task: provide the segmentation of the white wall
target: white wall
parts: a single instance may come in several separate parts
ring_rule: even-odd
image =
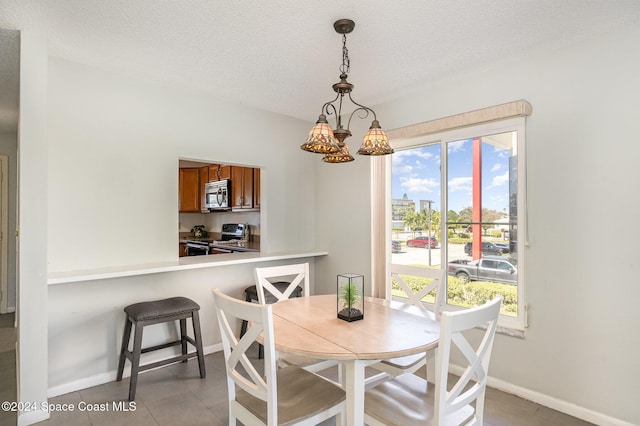
[[[640,286],[637,278],[640,274],[639,253],[640,229],[635,223],[636,212],[640,209],[638,155],[640,96],[640,29],[636,28],[558,51],[525,58],[515,58],[489,69],[478,70],[375,108],[382,125],[386,130],[520,99],[527,99],[534,108],[527,124],[530,247],[527,251],[526,295],[530,313],[526,338],[522,340],[501,335],[497,337],[490,373],[493,377],[543,396],[556,405],[605,423],[616,419],[640,425],[640,367],[637,360],[640,349]],[[317,182],[332,181],[332,191],[317,188],[318,244],[332,248],[329,256],[316,264],[328,267],[327,278],[349,266],[355,272],[367,271],[370,265],[360,255],[367,252],[368,237],[359,228],[354,238],[341,238],[332,225],[341,221],[359,227],[369,220],[368,202],[356,198],[368,189],[367,168],[359,163],[317,168]],[[336,201],[333,206],[322,202],[328,197]],[[349,209],[335,208],[343,203]]]
[[[262,240],[262,251],[277,252],[315,247],[313,227],[315,213],[313,191],[315,176],[309,172],[311,159],[297,147],[307,131],[306,124],[293,119],[221,103],[203,94],[154,82],[134,80],[55,58],[49,58],[49,150],[48,163],[49,203],[47,224],[49,272],[137,264],[177,259],[178,214],[177,203],[177,173],[178,157],[255,165],[263,168],[263,231],[268,230],[268,240]],[[54,286],[51,290],[49,324],[49,387],[53,388],[109,372],[115,368],[122,309],[128,303],[180,294],[197,296],[207,320],[204,327],[205,345],[217,343],[210,313],[207,309],[211,304],[210,289],[216,286],[238,293],[253,281],[251,265]],[[102,342],[86,343],[97,334],[106,337]]]
[[[46,109],[47,83],[47,46],[45,38],[29,33],[21,33],[20,71],[20,109],[18,133],[18,168],[19,194],[18,217],[19,238],[17,263],[19,286],[17,292],[18,358],[18,401],[42,403],[46,400],[47,378],[47,289],[47,241],[46,236],[47,194],[47,144],[46,133],[47,113]],[[19,417],[18,424],[22,425],[48,418],[48,413],[41,411],[27,411]]]
[[[219,343],[212,314],[210,288],[219,287],[240,297],[242,289],[253,282],[253,267],[261,264],[223,267],[46,287],[46,273],[129,265],[177,259],[176,243],[178,234],[177,179],[178,157],[262,166],[262,251],[273,252],[314,248],[314,179],[312,159],[297,148],[308,132],[308,123],[243,107],[227,105],[207,95],[161,83],[131,79],[48,56],[45,39],[23,33],[20,156],[20,209],[21,231],[19,308],[20,334],[20,400],[45,402],[48,388],[51,396],[114,379],[123,318],[122,308],[130,303],[182,294],[193,297],[202,306],[204,345],[210,348]],[[28,424],[46,417],[44,413],[21,414],[19,424]],[[169,330],[148,334],[151,339]]]
[[[49,272],[175,260],[178,230],[177,181],[178,157],[263,166],[265,187],[261,189],[267,202],[263,213],[270,236],[263,249],[271,252],[314,247],[314,198],[313,194],[314,178],[309,166],[311,159],[296,147],[308,131],[306,124],[297,120],[223,103],[200,93],[157,83],[129,79],[51,57],[49,80],[49,208],[48,212]]]

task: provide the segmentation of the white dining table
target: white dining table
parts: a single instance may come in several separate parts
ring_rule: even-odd
[[[437,321],[416,314],[415,307],[381,299],[365,298],[364,311],[364,319],[352,322],[348,322],[337,318],[337,302],[335,294],[313,296],[289,299],[274,304],[272,309],[274,322],[275,344],[277,351],[318,359],[341,361],[343,368],[343,383],[346,394],[346,425],[360,425],[364,423],[365,367],[381,360],[426,352],[437,347],[441,327]]]

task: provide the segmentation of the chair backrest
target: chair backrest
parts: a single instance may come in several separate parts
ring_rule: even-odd
[[[228,386],[228,395],[231,409],[240,410],[246,410],[237,400],[236,395],[239,388],[267,403],[267,410],[268,424],[277,424],[277,397],[276,362],[272,313],[270,305],[252,303],[233,298],[224,294],[218,289],[213,289],[215,309],[223,344]],[[263,336],[264,354],[264,378],[252,364],[246,354],[247,350],[262,332]],[[249,326],[245,334],[238,339],[232,326],[238,320],[246,320]]]
[[[442,284],[447,281],[441,278],[445,272],[441,269],[420,267],[414,266],[395,264],[391,264],[391,275],[408,297],[406,303],[411,304],[421,309],[433,319],[438,318],[441,310],[444,291]],[[426,278],[433,278],[430,283],[414,293],[408,283],[403,279],[401,275]],[[433,306],[433,310],[429,310],[422,300],[427,294],[431,293],[435,289],[437,289],[435,300]]]
[[[259,304],[266,304],[265,293],[265,289],[280,301],[288,299],[299,284],[302,288],[304,297],[309,296],[309,263],[296,264],[277,266],[273,267],[255,268],[254,270]],[[270,279],[278,278],[293,277],[288,286],[282,291],[275,287]]]
[[[503,297],[498,296],[491,301],[479,307],[453,312],[443,312],[441,318],[441,331],[436,364],[435,419],[435,424],[444,424],[444,419],[449,415],[459,410],[475,400],[475,409],[474,416],[477,423],[482,424],[484,405],[484,398],[488,375],[487,375],[497,324],[500,308]],[[446,390],[451,353],[453,345],[461,352],[466,363],[466,367],[463,373],[450,390]],[[486,327],[481,341],[474,347],[461,332],[478,327]]]

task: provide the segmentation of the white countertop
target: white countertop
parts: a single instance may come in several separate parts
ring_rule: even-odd
[[[192,256],[182,257],[174,261],[162,262],[137,265],[130,265],[84,270],[56,272],[49,273],[47,279],[48,284],[52,285],[96,280],[159,273],[202,268],[208,268],[231,265],[310,257],[324,256],[329,253],[325,251],[293,251],[291,252],[272,253],[258,252],[249,252],[211,255],[207,256]]]

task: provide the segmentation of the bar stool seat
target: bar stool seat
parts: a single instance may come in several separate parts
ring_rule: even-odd
[[[197,357],[201,379],[206,377],[199,319],[199,312],[200,306],[192,300],[185,297],[174,297],[166,299],[132,304],[124,308],[126,318],[117,374],[117,381],[122,381],[125,359],[129,359],[131,363],[131,372],[129,392],[129,401],[134,401],[137,383],[137,377],[139,372],[180,361],[185,362],[190,358]],[[176,321],[180,321],[180,336],[179,340],[161,344],[146,348],[142,348],[143,327],[155,324]],[[181,355],[140,366],[140,354],[178,345],[182,346]],[[191,316],[194,338],[189,337],[186,332],[186,320]],[[135,325],[134,341],[132,351],[128,350],[132,325]],[[187,342],[196,347],[196,352],[188,353],[187,348]]]

